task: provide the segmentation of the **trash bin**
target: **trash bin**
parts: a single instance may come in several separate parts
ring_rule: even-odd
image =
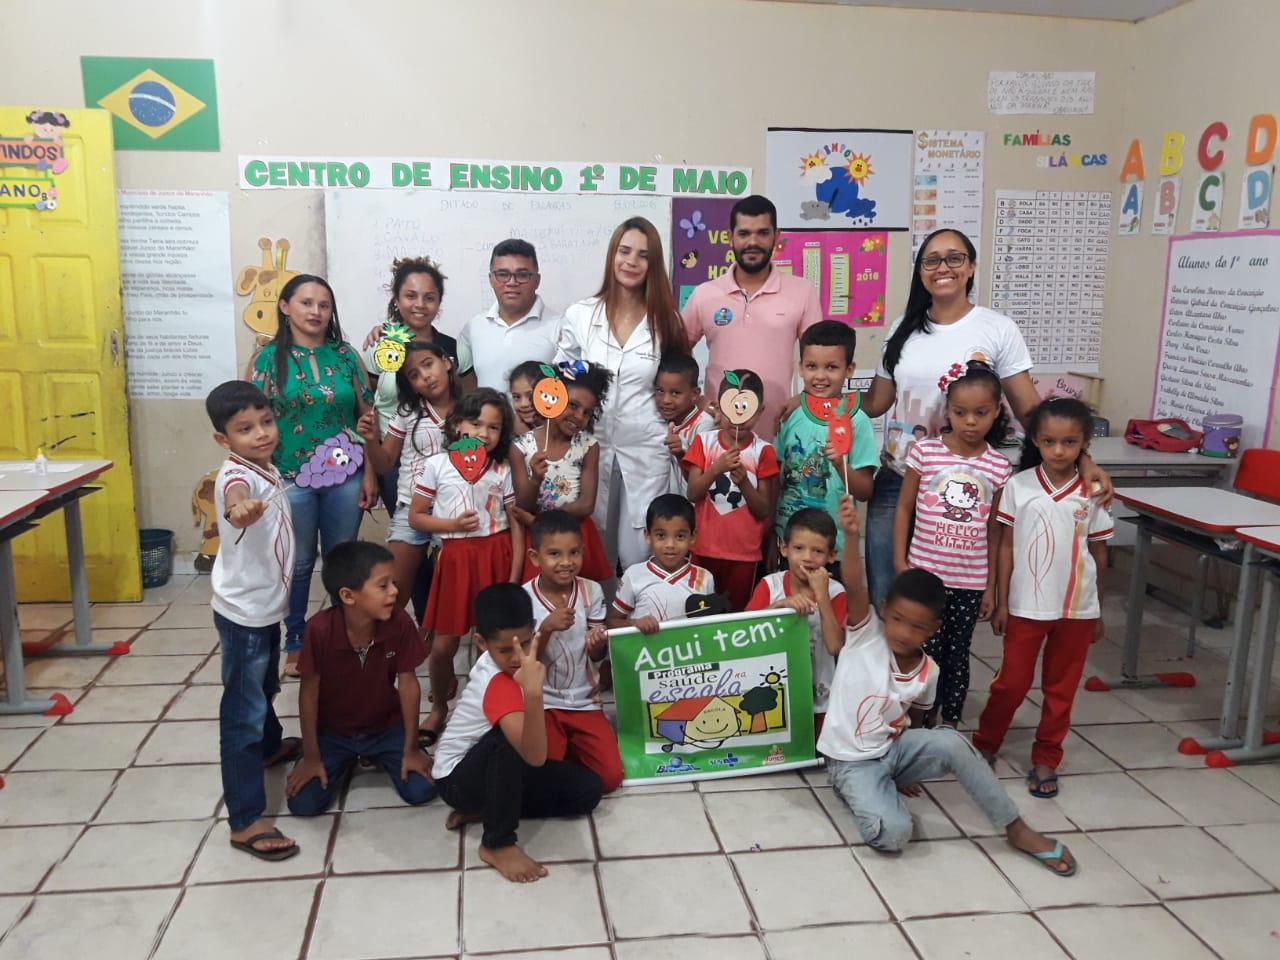
[[[173,566],[173,531],[159,528],[147,528],[139,531],[143,587],[149,588],[162,586],[168,582],[172,574]]]

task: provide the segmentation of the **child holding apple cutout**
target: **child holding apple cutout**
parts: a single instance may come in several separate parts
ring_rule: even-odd
[[[756,582],[756,569],[762,558],[762,541],[772,519],[777,490],[778,462],[773,446],[752,433],[764,407],[763,382],[757,374],[746,369],[726,371],[718,396],[720,430],[695,437],[683,461],[688,467],[688,499],[695,504],[699,538],[693,561],[711,572],[720,591],[728,597],[731,610],[740,611],[746,608]]]
[[[532,403],[545,425],[516,437],[511,452],[511,465],[519,510],[517,518],[528,527],[537,514],[554,509],[563,510],[580,521],[584,553],[581,577],[600,583],[613,577],[601,536],[593,519],[599,480],[599,445],[593,434],[612,380],[611,372],[599,365],[579,360],[555,366],[540,364],[543,377],[534,384]],[[539,573],[531,559],[525,558],[521,582],[527,582]]]

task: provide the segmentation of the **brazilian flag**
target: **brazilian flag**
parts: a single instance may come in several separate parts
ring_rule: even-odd
[[[218,151],[219,141],[214,62],[207,59],[166,59],[81,56],[82,76],[86,106],[105,108],[112,115],[115,150],[155,150]]]

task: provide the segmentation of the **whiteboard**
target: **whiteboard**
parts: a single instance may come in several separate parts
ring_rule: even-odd
[[[370,328],[385,319],[391,261],[400,256],[428,256],[439,263],[446,278],[443,307],[435,325],[438,330],[456,336],[471,317],[491,307],[494,297],[487,278],[492,247],[503,239],[517,237],[531,242],[537,250],[542,281],[539,291],[549,308],[561,313],[570,303],[595,294],[601,286],[609,237],[620,222],[635,215],[650,219],[664,241],[664,256],[670,266],[666,240],[671,234],[671,198],[627,196],[528,196],[492,193],[454,194],[436,191],[326,190],[325,212],[328,279],[334,288],[344,332],[353,343],[361,343]]]

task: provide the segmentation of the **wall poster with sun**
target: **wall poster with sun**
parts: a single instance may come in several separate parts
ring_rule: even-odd
[[[658,633],[648,637],[632,629],[611,632],[610,653],[613,665],[620,749],[628,784],[734,776],[810,766],[816,764],[810,651],[807,620],[789,611],[774,610],[665,622]]]
[[[910,225],[914,134],[909,130],[831,129],[770,127],[767,132],[766,169],[767,196],[777,205],[781,229],[906,231]]]

